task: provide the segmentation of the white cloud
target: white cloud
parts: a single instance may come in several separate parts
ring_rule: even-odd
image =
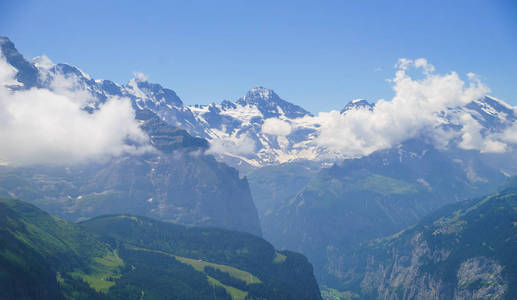
[[[144,82],[148,80],[148,76],[145,74],[141,72],[134,72],[133,75],[134,73],[134,78],[138,81],[140,82]]]
[[[422,68],[425,74],[429,74],[435,71],[435,67],[431,64],[425,59],[424,58],[415,59],[413,63],[416,68]]]
[[[11,90],[5,87],[5,83],[14,80],[15,73],[0,54],[0,141],[0,161],[12,165],[41,164],[71,164],[106,158],[126,153],[139,153],[153,149],[148,144],[148,137],[139,127],[129,99],[121,98],[110,98],[103,104],[94,113],[90,114],[83,109],[85,104],[91,99],[89,94],[78,85],[74,78],[57,77],[52,84],[52,90],[33,88],[29,90]],[[127,140],[134,141],[133,145],[126,145]]]
[[[262,132],[266,134],[274,135],[279,136],[285,136],[290,134],[292,130],[291,126],[288,122],[275,118],[269,118],[264,121],[264,123],[262,126]]]
[[[0,87],[11,86],[16,85],[20,85],[20,84],[15,78],[17,71],[14,67],[7,63],[1,52],[0,55]]]
[[[344,114],[334,111],[319,114],[314,122],[321,124],[321,133],[316,139],[317,145],[342,153],[346,156],[357,156],[366,155],[374,151],[392,146],[404,141],[424,134],[433,139],[435,144],[443,146],[447,145],[450,140],[461,134],[444,130],[440,125],[444,122],[440,115],[447,114],[450,108],[462,106],[475,99],[485,96],[490,90],[474,76],[469,74],[467,83],[454,72],[442,75],[434,73],[435,68],[424,59],[411,60],[407,59],[400,59],[396,65],[397,69],[395,76],[392,80],[395,96],[391,101],[379,100],[373,110],[359,109],[351,110]],[[466,129],[462,137],[464,141],[462,145],[487,150],[501,150],[501,145],[491,142],[483,145],[477,142],[478,136],[469,136],[475,128],[471,130]],[[411,70],[421,71],[423,79],[414,79],[407,73]]]
[[[485,152],[498,153],[506,151],[507,145],[503,142],[497,139],[496,135],[492,134],[488,134],[484,137],[481,132],[483,128],[477,121],[473,119],[471,115],[466,113],[461,116],[461,123],[463,126],[461,130],[461,140],[458,145],[461,148],[469,150],[475,149],[481,152]]]
[[[514,122],[512,126],[507,128],[501,135],[501,139],[506,142],[514,144],[517,144],[517,122]]]
[[[81,83],[78,77],[74,74],[65,75],[58,73],[59,74],[54,74],[49,84],[49,88],[55,93],[61,95],[66,96],[69,100],[74,102],[81,106],[87,105],[89,101],[90,102],[95,102],[96,100],[85,87]]]

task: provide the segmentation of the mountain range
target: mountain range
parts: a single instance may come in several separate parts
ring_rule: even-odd
[[[156,222],[146,217],[190,226],[212,226],[262,236],[277,248],[299,251],[314,265],[314,273],[327,299],[401,299],[428,298],[483,299],[488,297],[511,299],[514,294],[513,265],[506,251],[513,248],[513,215],[498,210],[513,210],[512,181],[496,194],[491,194],[517,172],[517,108],[489,95],[466,92],[452,95],[463,100],[447,102],[434,94],[428,95],[433,101],[418,101],[420,91],[408,96],[416,105],[397,99],[372,103],[364,99],[352,100],[338,110],[313,114],[299,106],[281,99],[274,91],[263,87],[253,88],[239,99],[206,105],[186,105],[174,91],[149,81],[139,72],[126,84],[94,78],[71,64],[53,64],[45,55],[27,62],[8,39],[1,38],[0,46],[8,64],[16,69],[17,85],[9,86],[10,90],[36,89],[88,95],[81,110],[93,115],[113,98],[129,99],[139,128],[147,135],[153,151],[126,153],[86,164],[20,166],[6,164],[0,165],[0,196],[25,200],[57,216],[95,228],[114,226],[128,218],[96,217],[107,214],[141,215],[138,222]],[[487,234],[477,252],[462,256],[448,254],[468,252],[464,246],[477,243],[471,233],[482,228],[505,238],[500,244]],[[100,238],[104,243],[119,242],[145,248],[141,241],[118,240],[123,233],[103,231]],[[208,275],[240,284],[210,268],[204,271]],[[132,257],[138,249],[132,248],[125,253]],[[127,139],[126,146],[138,143]],[[160,246],[152,251],[164,251]]]
[[[36,86],[53,89],[51,82],[57,78],[73,79],[76,83],[74,89],[86,90],[92,97],[88,105],[92,108],[97,107],[110,97],[117,96],[130,98],[136,109],[147,109],[153,112],[169,125],[186,130],[190,135],[207,139],[211,146],[211,153],[223,161],[246,172],[253,168],[303,160],[317,161],[327,165],[339,160],[358,157],[364,155],[333,148],[319,140],[328,120],[313,114],[299,106],[282,99],[272,90],[262,87],[252,88],[242,97],[233,102],[228,100],[207,105],[185,105],[175,92],[156,83],[150,83],[144,75],[140,74],[123,85],[109,80],[93,79],[85,72],[70,64],[54,64],[45,56],[37,57],[28,63],[15,49],[13,44],[5,38],[1,48],[9,63],[19,70],[17,77],[26,87]],[[482,127],[478,130],[483,136],[500,133],[509,128],[517,119],[517,109],[490,95],[477,99],[473,99],[460,106],[448,107],[433,114],[436,119],[436,126],[451,134],[461,131],[465,127],[464,118],[474,120]],[[337,114],[343,116],[357,110],[374,111],[377,105],[364,99],[357,99],[347,103]],[[441,147],[455,147],[461,142],[456,139]],[[434,138],[431,133],[423,133],[420,137],[430,140]]]

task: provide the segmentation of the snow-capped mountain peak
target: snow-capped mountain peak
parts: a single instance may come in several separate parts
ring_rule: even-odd
[[[249,105],[256,106],[265,118],[278,117],[284,115],[289,118],[297,118],[312,115],[307,111],[299,106],[286,101],[282,99],[272,90],[262,87],[256,87],[249,90],[245,96],[239,99],[236,103],[243,106]]]
[[[476,99],[467,104],[466,108],[470,110],[473,118],[486,128],[499,129],[503,126],[508,125],[513,122],[517,121],[517,113],[514,108],[513,108],[499,99],[489,96],[487,96],[480,99]]]
[[[339,112],[342,114],[350,110],[355,109],[363,109],[372,110],[374,106],[374,104],[369,103],[367,100],[363,99],[355,99],[346,104],[345,107]]]
[[[247,101],[252,101],[257,99],[270,100],[279,99],[278,95],[272,90],[259,86],[261,87],[256,87],[249,90],[246,95],[242,98],[244,101],[249,100]]]

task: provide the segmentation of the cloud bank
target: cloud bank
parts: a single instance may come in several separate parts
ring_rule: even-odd
[[[354,109],[342,114],[336,111],[321,113],[315,118],[314,122],[321,124],[321,131],[315,141],[318,146],[342,153],[346,156],[363,156],[377,150],[390,147],[412,138],[419,137],[425,137],[438,148],[445,148],[454,140],[459,140],[458,146],[465,149],[475,149],[485,152],[500,152],[505,150],[505,142],[492,136],[484,136],[481,132],[482,126],[466,112],[459,112],[457,108],[465,105],[473,100],[486,96],[490,90],[473,74],[468,74],[464,82],[456,72],[451,72],[443,75],[434,73],[435,68],[424,59],[411,60],[405,59],[400,59],[396,66],[397,70],[394,78],[390,80],[393,84],[395,95],[390,101],[380,99],[372,110],[365,108]],[[451,122],[461,128],[459,131],[443,126],[446,122]],[[413,78],[409,73],[415,71],[417,79]],[[506,134],[511,138],[512,134]]]
[[[15,79],[17,70],[7,63],[4,57],[0,53],[0,141],[0,163],[12,165],[45,164],[61,164],[66,165],[108,158],[126,153],[141,153],[152,149],[148,142],[148,137],[139,127],[129,99],[121,98],[110,98],[91,114],[83,109],[94,99],[87,91],[78,86],[75,78],[62,76],[54,78],[51,84],[52,90],[34,88],[27,90],[8,88],[14,84],[18,84]],[[125,142],[132,141],[131,145]]]

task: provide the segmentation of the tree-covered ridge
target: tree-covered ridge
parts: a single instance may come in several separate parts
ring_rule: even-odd
[[[205,299],[320,299],[319,290],[312,274],[312,267],[302,255],[276,252],[270,244],[254,235],[210,228],[191,228],[134,216],[115,216],[101,217],[77,225],[51,216],[36,207],[18,200],[0,199],[0,299]],[[284,260],[277,259],[284,256]]]
[[[238,233],[225,230],[212,228],[186,227],[174,224],[156,221],[148,218],[123,215],[93,218],[80,224],[91,232],[98,234],[99,238],[109,243],[163,252],[179,256],[233,267],[249,273],[258,278],[262,283],[257,285],[253,284],[258,293],[262,293],[266,298],[301,299],[316,299],[320,298],[316,281],[312,275],[312,265],[301,255],[288,251],[276,251],[272,245],[262,239],[247,233]],[[277,258],[285,256],[284,260]]]

